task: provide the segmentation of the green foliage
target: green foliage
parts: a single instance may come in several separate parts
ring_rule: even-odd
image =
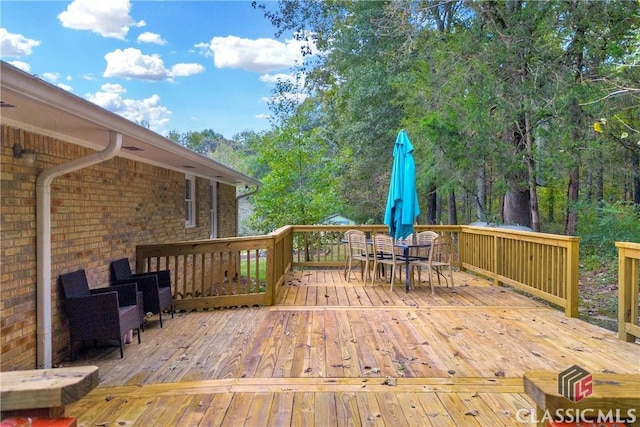
[[[314,224],[340,209],[337,187],[338,177],[335,159],[335,148],[330,138],[325,135],[317,122],[316,105],[311,98],[299,105],[299,100],[303,98],[300,87],[286,82],[281,82],[276,88],[271,106],[276,126],[274,130],[262,136],[260,143],[253,147],[257,155],[257,162],[267,168],[262,180],[263,184],[261,189],[252,199],[255,211],[250,219],[251,227],[265,233],[289,224]]]
[[[640,120],[637,96],[640,69],[636,65],[639,40],[640,6],[637,1],[598,2],[412,1],[376,2],[299,0],[261,7],[279,34],[294,30],[296,38],[311,35],[321,53],[299,69],[307,77],[280,83],[271,105],[274,119],[272,132],[254,138],[242,148],[232,148],[249,156],[244,166],[266,184],[254,198],[259,208],[253,222],[266,231],[287,223],[311,223],[338,211],[360,222],[381,222],[385,207],[394,138],[400,128],[406,128],[415,148],[418,192],[421,205],[435,189],[439,201],[454,193],[470,221],[475,213],[484,218],[498,218],[504,213],[508,194],[538,194],[542,231],[562,232],[568,209],[579,208],[579,226],[588,247],[598,248],[605,225],[621,230],[623,220],[615,224],[601,223],[607,218],[631,218],[616,201],[629,200],[640,171],[639,160]],[[601,118],[609,119],[603,133],[595,134],[592,123]],[[523,197],[516,208],[533,216],[534,207]],[[567,187],[580,188],[579,200],[568,200]],[[621,210],[619,214],[592,208],[600,203]],[[234,158],[221,150],[214,150],[224,159]],[[574,183],[565,178],[571,174],[581,181]]]
[[[581,257],[585,260],[592,258],[599,259],[604,257],[613,258],[617,257],[617,249],[614,243],[619,241],[632,242],[640,242],[640,206],[623,202],[617,202],[612,204],[604,203],[602,207],[595,208],[584,204],[579,208],[580,214],[580,219],[578,231],[581,238]]]

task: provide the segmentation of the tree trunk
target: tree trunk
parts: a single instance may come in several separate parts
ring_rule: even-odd
[[[537,186],[535,160],[533,157],[533,142],[532,131],[529,114],[525,112],[525,136],[527,151],[526,159],[528,174],[530,201],[531,228],[535,231],[540,232],[540,221],[537,191]]]
[[[477,213],[478,221],[486,222],[487,220],[486,203],[487,199],[486,194],[486,171],[484,162],[479,171],[476,187],[477,194],[476,195],[476,201]]]
[[[577,208],[579,192],[579,180],[580,170],[577,164],[570,174],[567,193],[567,211],[565,227],[565,235],[571,236],[575,236],[577,232],[578,213]]]
[[[530,227],[532,226],[531,210],[530,205],[531,199],[531,195],[528,183],[528,172],[526,168],[519,168],[519,170],[511,173],[506,176],[507,188],[505,196],[503,217],[506,224],[515,224]],[[525,120],[523,116],[519,125],[513,125],[506,136],[510,145],[514,147],[516,156],[520,153],[520,157],[527,155],[525,137],[522,130],[526,128]]]
[[[437,198],[436,200],[437,195],[436,186],[431,186],[429,191],[427,195],[427,224],[432,225],[436,224],[437,204]]]
[[[596,189],[596,204],[598,208],[601,208],[604,206],[604,165],[602,149],[602,143],[600,140],[599,147],[599,153],[597,162]],[[601,210],[597,209],[597,215],[600,216],[601,214]]]
[[[632,189],[633,201],[635,204],[640,206],[640,153],[636,150],[631,150],[630,157],[629,156],[632,174]]]
[[[504,222],[507,224],[512,224],[530,227],[532,226],[531,217],[529,208],[530,204],[530,193],[528,188],[522,188],[521,186],[510,183],[504,199]]]
[[[567,199],[565,230],[565,235],[574,236],[577,234],[578,214],[580,171],[580,159],[579,150],[576,150],[575,166],[571,171],[569,175],[569,179],[567,191]],[[577,99],[573,99],[570,105],[571,111],[570,110],[573,129],[571,133],[573,141],[583,141],[582,129],[584,122],[582,107],[578,103]],[[580,54],[578,64],[579,66],[582,62],[582,57]],[[580,68],[578,68],[576,82],[580,73]]]
[[[448,224],[452,225],[456,225],[458,224],[457,215],[456,198],[454,190],[451,190],[448,196],[448,204],[447,208],[448,214]]]

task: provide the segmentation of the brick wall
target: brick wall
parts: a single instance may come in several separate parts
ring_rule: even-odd
[[[209,180],[196,178],[196,207],[198,211],[196,228],[184,228],[184,174],[119,157],[57,178],[51,185],[52,303],[53,364],[65,361],[69,353],[69,337],[66,320],[59,303],[58,274],[85,268],[91,287],[108,286],[110,260],[126,256],[134,259],[136,245],[161,242],[208,238],[210,230]],[[38,174],[47,168],[92,153],[90,149],[3,126],[0,130],[2,143],[1,168],[1,266],[0,370],[33,369],[36,364],[36,220],[35,182]],[[235,187],[218,183],[218,228],[221,236],[234,236],[236,231]],[[12,157],[12,145],[18,140],[24,148],[32,148],[38,153],[35,167],[24,166],[23,161]]]
[[[217,200],[218,238],[233,237],[238,235],[237,229],[238,225],[236,202],[236,189],[233,187],[218,183]]]

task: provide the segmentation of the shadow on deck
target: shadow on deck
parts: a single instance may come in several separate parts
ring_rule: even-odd
[[[426,283],[407,294],[399,284],[390,292],[388,283],[365,287],[358,279],[345,282],[339,270],[307,270],[292,272],[278,293],[278,305],[272,306],[179,313],[160,329],[155,316],[142,334],[142,344],[128,344],[121,360],[117,349],[88,349],[69,366],[98,365],[101,379],[100,386],[78,402],[67,407],[67,415],[78,417],[78,425],[143,426],[290,426],[306,425],[327,426],[356,425],[420,426],[439,425],[464,426],[526,425],[535,412],[532,401],[523,393],[522,375],[529,371],[561,371],[574,364],[592,372],[640,373],[639,346],[618,340],[613,332],[565,316],[562,312],[468,274],[455,273],[456,291],[438,286],[434,296]]]

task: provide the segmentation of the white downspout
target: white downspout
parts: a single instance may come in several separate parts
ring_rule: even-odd
[[[52,289],[51,283],[52,279],[51,262],[51,183],[57,177],[111,159],[119,152],[122,142],[122,134],[109,130],[109,143],[104,150],[61,164],[45,170],[38,176],[36,183],[36,197],[37,209],[36,213],[37,229],[37,288],[36,292],[37,312],[37,369],[52,368],[52,317],[51,313]]]

